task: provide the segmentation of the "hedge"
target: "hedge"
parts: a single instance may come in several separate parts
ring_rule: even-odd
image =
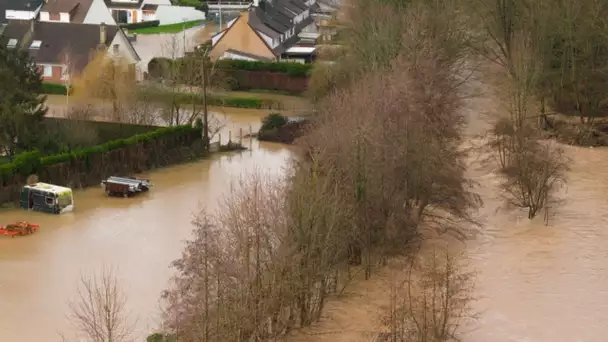
[[[62,95],[66,95],[67,89],[67,88],[64,84],[50,83],[44,82],[42,85],[42,92],[43,94]]]
[[[156,27],[160,25],[160,21],[158,20],[154,20],[152,21],[147,21],[135,23],[127,24],[121,24],[120,27],[124,29],[139,29],[152,27]]]
[[[50,117],[45,117],[43,123],[44,133],[50,134],[55,136],[59,133],[61,138],[67,131],[68,135],[72,130],[79,130],[94,133],[97,139],[90,141],[96,141],[95,145],[107,142],[112,140],[128,138],[138,134],[143,134],[157,130],[159,126],[143,125],[113,122],[84,120]]]
[[[290,62],[264,62],[256,61],[234,60],[229,60],[227,59],[218,61],[218,67],[222,69],[242,70],[249,71],[261,71],[285,73],[294,77],[305,77],[309,75],[312,70],[312,64],[305,64]]]
[[[266,99],[261,99],[257,97],[215,96],[207,96],[208,106],[228,107],[250,109],[271,109],[282,110],[282,102],[278,100]],[[200,94],[186,93],[175,93],[171,91],[167,91],[160,89],[149,88],[147,89],[143,89],[141,95],[146,99],[153,99],[160,102],[169,103],[173,100],[173,95],[178,103],[185,104],[198,103],[202,104],[203,102]]]
[[[138,134],[125,139],[119,139],[108,142],[104,144],[67,153],[47,156],[41,156],[39,151],[33,151],[21,153],[10,163],[0,165],[0,175],[3,180],[7,180],[15,174],[19,174],[26,176],[37,172],[40,168],[57,164],[69,162],[73,160],[82,160],[87,159],[90,154],[106,152],[142,142],[152,141],[162,137],[183,133],[198,131],[200,129],[189,125],[182,126],[164,127],[154,131],[142,134]]]

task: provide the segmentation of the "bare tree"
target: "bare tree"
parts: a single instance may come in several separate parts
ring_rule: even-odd
[[[62,70],[62,79],[64,84],[66,88],[66,112],[70,113],[70,105],[69,98],[71,90],[72,84],[72,79],[75,73],[75,61],[73,55],[72,49],[68,46],[61,54],[61,63],[65,66]]]
[[[78,99],[81,103],[98,105],[98,103],[91,103],[91,101],[101,101],[104,113],[109,108],[107,119],[118,122],[124,122],[124,109],[136,100],[136,91],[135,74],[133,71],[133,66],[121,58],[108,58],[103,50],[96,54],[92,59],[79,77],[74,80],[74,97]]]
[[[119,287],[115,271],[110,268],[104,268],[100,273],[91,275],[81,275],[80,282],[76,298],[69,303],[70,313],[70,320],[80,332],[84,334],[89,341],[100,342],[115,342],[126,341],[132,332],[132,327],[129,322],[126,313],[126,296]]]
[[[426,342],[441,342],[459,340],[459,333],[463,325],[475,319],[476,315],[471,305],[474,301],[475,274],[467,270],[464,264],[462,255],[452,255],[446,250],[438,251],[434,248],[430,255],[412,259],[407,268],[405,280],[396,282],[391,288],[391,295],[390,305],[383,319],[383,323],[388,333],[384,341],[399,342],[413,341]]]
[[[512,155],[510,165],[505,169],[506,179],[502,186],[510,204],[528,209],[528,219],[534,218],[540,210],[547,209],[554,199],[554,192],[566,183],[566,172],[569,168],[562,149],[552,142],[540,142],[534,139],[525,139],[525,146],[517,149]]]

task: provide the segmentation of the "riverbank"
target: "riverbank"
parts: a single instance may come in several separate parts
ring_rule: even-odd
[[[542,123],[543,128],[546,137],[551,138],[568,145],[573,145],[587,147],[591,146],[595,147],[604,146],[608,146],[608,120],[605,118],[596,118],[590,123],[581,123],[580,118],[559,114],[548,116]]]

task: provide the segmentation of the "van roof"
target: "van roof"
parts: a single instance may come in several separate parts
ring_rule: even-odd
[[[73,191],[69,188],[55,185],[41,182],[40,182],[33,184],[24,186],[24,188],[35,189],[46,191],[58,194],[61,193],[67,192],[71,192]]]

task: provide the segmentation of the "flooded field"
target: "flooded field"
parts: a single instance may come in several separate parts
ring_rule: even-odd
[[[74,191],[75,212],[58,216],[10,209],[0,210],[0,225],[19,220],[27,220],[41,225],[37,234],[20,238],[0,238],[0,307],[5,315],[0,322],[1,341],[59,341],[59,332],[64,332],[69,337],[72,330],[66,319],[68,300],[73,297],[81,272],[97,271],[105,265],[117,267],[120,281],[128,297],[128,308],[133,318],[137,318],[136,336],[140,342],[153,329],[158,326],[158,299],[172,273],[169,263],[180,256],[184,240],[189,238],[192,227],[190,222],[194,214],[202,208],[212,209],[220,198],[240,176],[258,169],[280,174],[292,154],[285,146],[245,141],[244,146],[251,146],[251,150],[240,153],[214,156],[208,160],[163,169],[140,175],[150,178],[155,186],[149,193],[133,198],[108,198],[100,187]],[[254,113],[227,113],[225,127],[222,131],[222,140],[227,141],[228,131],[241,128],[258,130],[261,116]]]

